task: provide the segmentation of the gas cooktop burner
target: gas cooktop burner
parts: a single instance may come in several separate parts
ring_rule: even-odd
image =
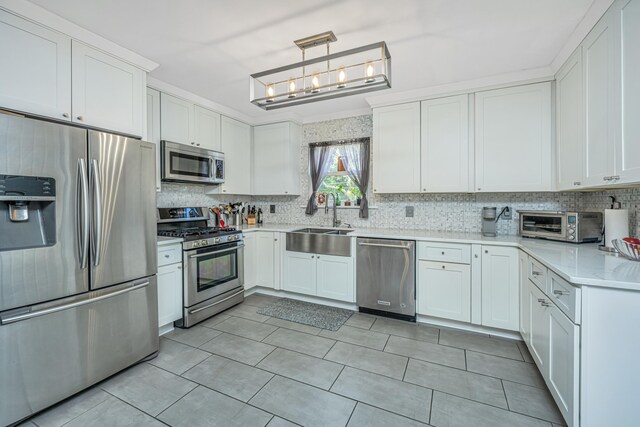
[[[188,228],[180,228],[165,230],[158,230],[158,235],[168,237],[180,237],[189,240],[204,237],[212,237],[225,235],[236,232],[235,228],[206,227],[205,227],[192,227]]]

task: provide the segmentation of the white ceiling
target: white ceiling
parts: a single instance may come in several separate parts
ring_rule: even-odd
[[[393,89],[379,94],[469,80],[500,74],[549,66],[595,0],[318,0],[314,2],[299,0],[181,0],[31,0],[36,4],[70,21],[161,64],[150,76],[236,110],[246,115],[264,120],[276,112],[265,112],[249,103],[248,74],[299,61],[300,53],[293,40],[332,29],[339,39],[331,48],[335,52],[383,40],[388,43],[393,65]],[[362,109],[368,106],[362,95],[289,108],[302,118],[326,116],[341,111]]]

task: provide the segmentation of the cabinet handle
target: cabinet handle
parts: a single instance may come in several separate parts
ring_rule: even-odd
[[[618,175],[613,176],[609,177],[612,179],[610,180],[620,180],[620,176]]]
[[[69,114],[68,113],[64,113],[61,115],[65,118],[69,118]]]
[[[548,303],[549,302],[543,301],[539,304],[541,304],[541,306],[545,307],[549,307],[552,305]]]
[[[83,116],[77,116],[77,120],[82,121],[84,120]]]
[[[537,276],[543,275],[542,274],[542,273],[538,271],[532,271],[532,275]]]
[[[181,270],[182,268],[182,266],[176,266],[178,267],[176,268]]]
[[[166,258],[170,258],[170,255],[166,254],[163,256]]]
[[[602,180],[606,181],[610,181],[614,178],[611,176],[606,176],[602,178],[604,179]]]
[[[477,258],[480,256],[477,254],[475,254],[474,257]]]
[[[541,303],[545,302],[547,301],[543,298],[539,298],[536,300]]]
[[[580,183],[582,182],[577,181],[573,182],[574,187],[575,186],[578,186],[582,184]]]
[[[558,296],[567,295],[570,293],[568,291],[558,290],[553,290],[553,294]]]

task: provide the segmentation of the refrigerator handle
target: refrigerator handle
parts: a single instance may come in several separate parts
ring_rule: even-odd
[[[93,260],[94,266],[99,266],[101,259],[102,235],[102,195],[98,161],[95,159],[91,159],[91,177],[92,199],[92,210],[93,214],[92,221],[91,243]]]
[[[77,174],[76,203],[76,208],[77,240],[80,264],[81,269],[87,268],[89,239],[89,214],[88,197],[89,195],[87,177],[86,160],[82,159],[78,159]]]

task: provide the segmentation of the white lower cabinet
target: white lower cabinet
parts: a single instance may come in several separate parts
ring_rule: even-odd
[[[354,266],[352,257],[330,256],[286,251],[284,255],[283,290],[298,293],[349,302],[355,302],[354,285]]]
[[[250,289],[256,286],[275,289],[279,289],[279,252],[279,233],[264,231],[255,231],[244,235],[244,271],[245,289]]]
[[[520,289],[519,295],[520,299],[520,314],[519,312],[520,320],[519,325],[520,329],[520,333],[523,339],[527,343],[529,343],[530,335],[530,318],[529,307],[526,302],[528,297],[528,264],[529,258],[527,254],[522,251],[519,251],[519,257]]]
[[[256,237],[258,233],[254,232],[255,233],[248,233],[244,235],[244,285],[246,291],[256,286],[257,276],[256,274],[257,270],[256,266],[257,262],[257,252]]]
[[[497,328],[515,331],[519,331],[519,249],[510,247],[482,246],[482,325]]]
[[[418,300],[418,313],[421,314],[465,322],[471,322],[471,270],[469,265],[428,261],[419,261]]]
[[[547,363],[549,352],[549,334],[548,317],[546,314],[546,307],[542,304],[547,301],[545,295],[529,280],[526,286],[528,296],[525,298],[525,302],[528,306],[529,318],[530,336],[528,344],[530,352],[541,373],[545,376],[548,371]]]
[[[183,288],[182,251],[182,246],[181,243],[158,245],[158,271],[157,276],[158,298],[158,324],[161,329],[166,326],[172,327],[174,321],[182,318]]]

